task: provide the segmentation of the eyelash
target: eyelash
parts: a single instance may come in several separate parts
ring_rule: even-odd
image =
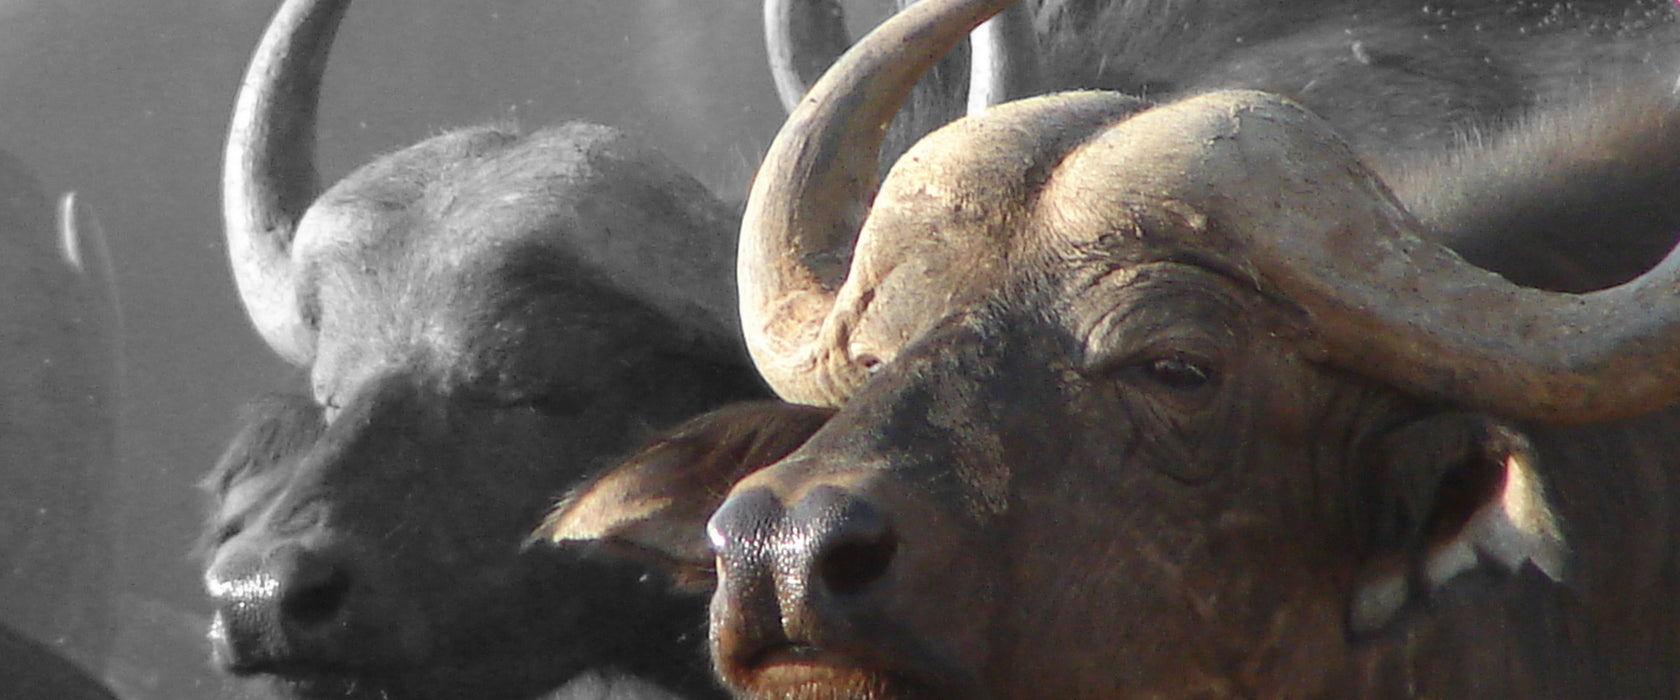
[[[1206,361],[1184,356],[1170,356],[1150,360],[1144,363],[1141,369],[1152,380],[1170,389],[1189,392],[1206,388],[1217,381],[1219,375]]]

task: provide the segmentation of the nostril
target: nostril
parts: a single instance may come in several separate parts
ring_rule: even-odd
[[[881,511],[869,503],[832,487],[821,487],[812,492],[800,505],[799,510],[818,514],[812,524],[812,532],[815,548],[812,572],[826,591],[837,596],[854,596],[862,593],[886,574],[898,550],[898,538],[891,524]]]
[[[834,543],[821,554],[815,569],[822,584],[829,592],[841,596],[854,596],[869,588],[873,583],[884,576],[897,550],[897,538],[889,530],[865,540],[851,540]]]
[[[281,618],[291,625],[308,628],[332,622],[340,616],[345,607],[351,585],[350,577],[341,570],[333,569],[317,580],[293,587],[281,602]]]

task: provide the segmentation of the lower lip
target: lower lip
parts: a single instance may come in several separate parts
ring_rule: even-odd
[[[750,666],[748,685],[754,697],[820,698],[883,698],[892,696],[883,674],[860,667],[848,658],[824,651],[806,648],[794,648],[773,651],[765,654]]]

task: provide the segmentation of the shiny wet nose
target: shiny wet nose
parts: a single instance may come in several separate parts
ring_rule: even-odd
[[[281,546],[256,562],[211,573],[206,582],[216,610],[211,635],[219,660],[234,672],[259,672],[302,659],[332,655],[349,642],[341,637],[349,633],[351,576],[347,568],[329,558],[296,546]]]
[[[897,552],[899,539],[889,519],[874,505],[833,485],[820,485],[811,489],[789,509],[768,488],[747,489],[730,497],[708,522],[708,536],[726,576],[742,579],[772,578],[783,594],[814,598],[806,603],[822,601],[841,602],[867,593],[886,575]]]

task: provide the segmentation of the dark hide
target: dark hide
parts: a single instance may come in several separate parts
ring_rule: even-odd
[[[1680,408],[1611,423],[1567,428],[1519,424],[1418,397],[1322,362],[1309,320],[1288,300],[1258,293],[1242,275],[1172,246],[1173,215],[1141,211],[1116,235],[1009,248],[994,264],[934,267],[915,285],[877,293],[868,313],[893,307],[939,310],[884,364],[798,452],[740,481],[707,526],[720,571],[710,630],[719,673],[741,696],[758,698],[1483,697],[1544,698],[1673,697],[1680,689],[1680,546],[1670,521],[1680,516]],[[1413,171],[1401,192],[1443,236],[1515,280],[1563,289],[1599,287],[1651,264],[1675,238],[1680,117],[1666,82],[1592,107],[1543,113],[1506,138]],[[1030,225],[1054,228],[1068,211],[1038,212]],[[1613,262],[1580,264],[1588,251]]]
[[[528,698],[589,672],[636,676],[692,697],[716,696],[702,654],[703,599],[677,594],[663,577],[590,548],[524,547],[523,542],[550,503],[604,459],[627,448],[634,436],[721,399],[750,397],[758,387],[743,371],[663,352],[633,335],[645,318],[633,302],[604,292],[577,299],[589,313],[569,320],[580,342],[601,343],[603,356],[621,359],[596,366],[598,385],[554,387],[556,392],[504,401],[462,390],[441,395],[421,378],[398,370],[367,381],[367,389],[346,399],[329,425],[314,401],[279,397],[254,406],[228,451],[206,483],[216,502],[209,527],[207,584],[219,604],[218,659],[248,679],[241,692],[268,697]],[[502,348],[527,362],[538,359],[515,348]]]
[[[765,394],[741,352],[702,312],[686,313],[681,266],[709,264],[710,241],[732,240],[733,214],[669,162],[605,127],[572,123],[523,136],[495,127],[447,133],[364,166],[319,197],[300,226],[294,257],[304,318],[318,338],[310,371],[314,399],[282,399],[255,410],[210,482],[214,502],[205,580],[217,609],[211,632],[217,663],[237,677],[233,691],[278,698],[530,698],[580,678],[630,676],[697,698],[721,694],[705,670],[702,599],[674,594],[668,582],[637,564],[596,555],[596,549],[523,546],[552,502],[649,432],[720,404]],[[642,260],[633,241],[664,241],[671,261]]]

